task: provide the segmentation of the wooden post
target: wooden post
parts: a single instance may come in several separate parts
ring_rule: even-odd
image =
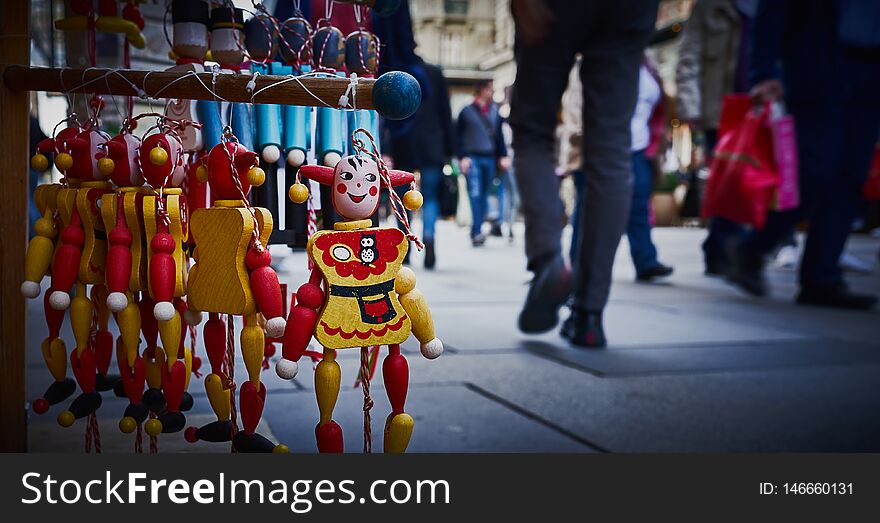
[[[24,253],[27,241],[29,195],[28,191],[29,159],[29,100],[27,91],[13,91],[0,83],[0,183],[3,195],[3,210],[0,214],[0,280],[2,287],[0,306],[0,428],[0,452],[22,452],[26,450],[25,371],[26,329],[26,305],[18,287],[24,276]],[[29,0],[3,0],[0,4],[0,40],[3,50],[3,62],[9,64],[29,64]]]

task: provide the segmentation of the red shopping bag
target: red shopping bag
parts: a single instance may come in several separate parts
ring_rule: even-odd
[[[768,108],[757,110],[746,110],[738,124],[733,124],[730,118],[726,119],[727,131],[720,138],[715,150],[703,202],[702,213],[703,218],[721,217],[760,229],[764,226],[779,184],[779,175],[775,167],[773,143]],[[738,110],[743,106],[738,98],[735,105]]]

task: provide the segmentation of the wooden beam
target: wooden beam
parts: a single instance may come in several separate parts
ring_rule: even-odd
[[[25,372],[26,330],[26,305],[18,287],[24,278],[24,253],[27,242],[29,196],[28,191],[29,159],[29,105],[27,92],[11,90],[0,84],[0,142],[2,149],[0,156],[0,185],[3,195],[3,210],[0,214],[0,280],[2,287],[0,306],[0,452],[22,452],[26,450]],[[3,0],[0,4],[0,39],[2,43],[4,63],[29,64],[29,2],[25,0]],[[0,66],[5,69],[13,66]]]
[[[8,88],[20,91],[44,91],[90,93],[124,96],[138,96],[137,86],[148,96],[155,98],[181,98],[201,100],[215,100],[212,89],[222,98],[231,102],[337,107],[341,96],[345,94],[350,82],[347,78],[331,77],[306,77],[296,80],[286,76],[263,75],[257,76],[253,99],[246,87],[253,77],[247,75],[217,74],[216,87],[212,86],[213,73],[189,73],[177,71],[145,71],[101,69],[68,69],[9,66],[3,73],[3,81]],[[359,78],[357,85],[355,102],[358,109],[375,109],[372,96],[375,79]],[[279,84],[264,91],[259,90],[274,84]]]

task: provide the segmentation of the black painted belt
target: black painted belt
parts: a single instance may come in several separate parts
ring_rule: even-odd
[[[370,296],[387,294],[394,289],[394,279],[372,285],[362,286],[356,286],[334,285],[330,285],[330,294],[339,297],[349,297],[360,298]]]

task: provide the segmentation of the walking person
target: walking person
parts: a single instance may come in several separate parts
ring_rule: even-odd
[[[880,130],[880,43],[880,3],[849,0],[765,0],[760,3],[755,20],[754,50],[751,62],[752,92],[756,104],[783,100],[795,120],[797,140],[801,207],[791,211],[771,213],[764,228],[728,242],[727,251],[731,265],[727,275],[729,281],[751,294],[762,296],[768,292],[763,272],[764,259],[793,226],[806,217],[809,221],[806,244],[801,259],[797,303],[848,309],[869,309],[877,303],[876,296],[852,292],[844,282],[840,259],[855,214],[861,205],[861,189],[868,174],[875,142]]]
[[[751,44],[750,31],[759,0],[697,0],[682,33],[676,72],[679,118],[687,122],[692,134],[695,148],[702,148],[705,164],[711,164],[712,153],[716,143],[723,97],[730,92],[748,92],[748,59]],[[722,217],[712,217],[708,224],[708,235],[702,245],[706,275],[715,276],[722,274],[727,264],[724,246],[727,239],[744,233],[744,225]]]
[[[513,89],[511,123],[514,132],[515,168],[525,220],[527,268],[535,274],[517,324],[524,333],[547,332],[557,325],[559,308],[573,294],[572,312],[560,333],[576,346],[600,347],[606,345],[602,317],[610,290],[612,265],[619,241],[627,226],[632,192],[631,122],[638,95],[639,71],[644,49],[654,29],[658,4],[656,0],[634,0],[565,2],[561,0],[514,0],[512,4],[516,28],[515,52],[518,71]],[[573,270],[569,270],[562,258],[561,239],[564,212],[555,170],[553,153],[557,112],[576,53],[584,55],[580,73],[583,89],[583,166],[586,194],[579,218],[580,231]]]
[[[632,145],[633,193],[626,232],[637,281],[646,282],[670,276],[674,269],[658,261],[657,249],[651,238],[650,202],[654,184],[654,163],[660,161],[666,138],[666,101],[659,76],[645,57],[639,73],[639,87],[636,107],[631,123]],[[582,132],[582,87],[579,76],[580,60],[578,60],[569,78],[568,88],[563,96],[563,139],[569,147],[560,147],[568,153],[560,161],[570,167],[577,193],[575,207],[572,216],[573,238],[577,238],[580,231],[579,218],[582,205],[586,198],[584,174],[580,169]],[[570,258],[574,262],[577,252],[577,242],[572,240]]]
[[[425,247],[424,265],[426,269],[433,269],[436,264],[435,225],[440,213],[440,197],[443,181],[443,167],[451,162],[454,152],[454,136],[447,82],[441,69],[435,65],[426,63],[416,52],[416,44],[412,30],[412,22],[407,2],[403,2],[393,15],[386,17],[376,16],[373,21],[375,32],[383,42],[389,43],[388,50],[383,52],[383,66],[391,70],[401,70],[412,74],[418,81],[421,89],[422,101],[416,113],[405,120],[383,120],[383,151],[391,157],[395,168],[419,173],[419,187],[424,199],[422,210],[423,231],[422,237]],[[409,189],[402,186],[401,193]]]
[[[457,143],[460,171],[466,176],[473,220],[471,231],[472,246],[483,246],[486,240],[486,235],[482,233],[482,226],[488,211],[489,193],[496,176],[498,168],[509,169],[510,165],[502,131],[502,121],[498,106],[493,100],[494,87],[492,80],[484,80],[477,83],[473,102],[462,109],[458,116],[457,127]]]

